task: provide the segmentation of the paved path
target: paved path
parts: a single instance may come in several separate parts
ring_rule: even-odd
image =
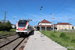
[[[34,31],[34,35],[31,35],[24,49],[25,50],[68,50],[64,47],[63,47],[50,39],[51,38],[45,37],[47,36],[40,37],[40,32],[38,31]]]

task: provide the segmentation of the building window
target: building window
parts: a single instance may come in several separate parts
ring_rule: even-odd
[[[63,26],[61,25],[60,25],[61,27]]]
[[[65,27],[65,25],[62,26]]]
[[[68,28],[68,25],[67,26]]]

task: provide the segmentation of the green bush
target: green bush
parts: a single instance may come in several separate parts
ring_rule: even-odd
[[[61,33],[60,36],[62,38],[66,37],[66,34],[65,33]]]
[[[11,27],[11,25],[10,21],[7,21],[6,25],[7,29],[7,31],[10,31]]]
[[[2,23],[0,23],[0,31],[2,31]]]
[[[55,30],[54,33],[57,33]]]
[[[75,39],[72,39],[71,42],[75,43]]]
[[[4,31],[5,29],[5,25],[2,23],[0,23],[0,31]]]
[[[61,33],[60,36],[64,41],[69,41],[70,39],[71,38],[64,33]]]
[[[58,37],[53,33],[51,33],[50,36],[54,37]]]
[[[65,37],[66,40],[70,40],[70,37],[68,36]]]
[[[4,30],[9,31],[10,31],[11,27],[11,23],[8,21],[5,23],[0,23],[0,31],[6,31]]]
[[[64,30],[67,31],[67,29]]]

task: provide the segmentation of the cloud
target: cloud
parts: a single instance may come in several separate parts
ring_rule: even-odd
[[[75,15],[72,15],[70,16],[66,14],[62,15],[64,14],[57,14],[59,15],[54,15],[54,23],[58,24],[56,23],[61,22],[68,23],[69,21],[68,19],[71,19],[70,22],[72,22],[73,19],[74,22]],[[42,20],[39,14],[28,14],[33,17],[30,18],[32,18],[32,22],[37,24],[38,23],[44,19],[45,19],[51,22],[52,23],[53,22],[52,19],[52,15],[46,14],[43,13],[42,16]]]
[[[13,18],[16,18],[18,16],[13,16]]]
[[[43,14],[42,12],[42,18],[41,15],[37,14],[32,14],[28,13],[28,15],[30,15],[32,17],[33,21],[40,21],[44,19],[49,20],[50,19],[51,21],[52,16],[47,14]]]
[[[30,14],[28,15],[33,16],[32,21],[35,21],[33,22],[38,21],[39,21],[39,22],[43,20],[44,19],[48,20],[48,21],[52,22],[52,15],[44,14],[43,12],[42,17],[39,16],[41,15],[34,14]],[[54,21],[57,22],[67,22],[68,20],[68,16],[66,16],[60,17],[54,16]],[[61,16],[61,14],[59,15]]]

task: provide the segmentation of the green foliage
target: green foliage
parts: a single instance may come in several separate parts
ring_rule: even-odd
[[[8,32],[11,28],[11,24],[10,21],[7,21],[6,25],[7,29]]]
[[[10,21],[5,22],[7,23],[0,23],[0,31],[10,31],[11,27],[11,25]]]
[[[65,38],[66,36],[66,34],[62,32],[60,35],[61,38]]]
[[[65,37],[66,40],[70,40],[70,37],[68,36]]]
[[[75,50],[73,49],[67,49],[70,50]]]
[[[57,33],[55,30],[54,33]]]
[[[71,42],[75,43],[75,39],[72,39]]]
[[[16,29],[10,29],[10,31],[0,31],[0,38],[6,38],[10,36],[16,35],[16,31],[15,33]]]
[[[12,29],[9,31],[14,32],[16,31],[16,29]]]
[[[74,50],[74,49],[70,49],[66,47],[73,46],[75,48],[75,32],[63,32],[59,31],[61,32],[55,31],[56,32],[48,31],[42,31],[43,34],[52,39],[52,40],[65,47],[69,50]]]
[[[0,25],[0,31],[1,31],[3,26],[1,22]]]
[[[70,37],[65,34],[67,33],[61,33],[60,36],[64,41],[66,41],[70,40]]]
[[[67,31],[67,29],[64,30]]]
[[[54,37],[58,37],[53,33],[51,33],[50,36]]]

